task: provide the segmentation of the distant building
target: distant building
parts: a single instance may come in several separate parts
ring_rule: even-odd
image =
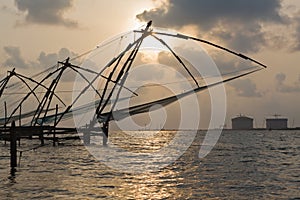
[[[266,121],[266,129],[287,129],[288,119],[286,118],[280,118],[274,117],[276,118],[267,118]]]
[[[240,115],[240,116],[233,118],[232,119],[232,129],[237,130],[248,130],[253,129],[253,118],[252,118],[245,116]]]

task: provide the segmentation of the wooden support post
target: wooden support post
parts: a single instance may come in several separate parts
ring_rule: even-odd
[[[56,108],[55,117],[54,123],[53,138],[53,145],[55,148],[56,136],[56,125],[55,127],[57,120],[58,108],[58,104],[56,104]]]
[[[10,160],[11,170],[14,171],[15,169],[15,167],[17,167],[17,138],[15,127],[15,121],[13,121],[11,125],[10,134],[10,152],[11,162]]]
[[[21,122],[22,108],[22,104],[20,104],[20,108],[19,117],[19,127],[23,126],[22,125]],[[18,140],[18,146],[20,147],[21,146],[21,142],[19,141],[21,141],[21,137],[19,137]]]
[[[19,125],[21,128],[21,117],[22,109],[22,105],[20,105],[20,109],[19,118]]]
[[[109,122],[105,122],[104,124],[103,122],[103,128],[102,126],[103,134],[103,145],[106,146],[108,141],[108,134],[109,126]]]
[[[83,137],[84,145],[90,145],[90,132],[91,131],[87,130],[85,132],[84,130]]]
[[[6,128],[6,125],[7,121],[6,123],[7,117],[7,109],[6,100],[4,103],[4,110],[5,108],[4,112],[5,110],[4,117],[5,120],[4,121],[4,128]]]
[[[108,133],[103,133],[103,146],[107,146],[108,138]]]
[[[53,147],[57,146],[56,145],[56,136],[55,131],[56,131],[54,127],[53,134]]]
[[[40,134],[39,138],[41,141],[41,145],[44,145],[44,138],[43,129],[40,130]]]
[[[83,139],[84,145],[90,145],[90,129],[87,127],[89,127],[86,123],[86,128],[84,132],[83,133]]]
[[[4,127],[6,131],[6,123],[7,115],[7,111],[6,100],[4,103]],[[4,140],[5,144],[6,146],[6,140]]]

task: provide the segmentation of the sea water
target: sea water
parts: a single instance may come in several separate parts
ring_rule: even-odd
[[[50,141],[48,145],[32,150],[28,150],[39,145],[39,140],[22,140],[19,150],[23,151],[17,171],[14,176],[10,176],[9,161],[9,143],[5,145],[3,141],[0,141],[0,199],[300,199],[300,131],[256,131],[224,131],[212,151],[203,159],[198,158],[199,151],[206,131],[199,131],[193,143],[182,156],[169,165],[152,172],[130,173],[109,167],[105,163],[98,160],[85,148],[81,141],[61,141],[59,146],[53,147]],[[124,149],[135,152],[149,152],[158,150],[168,143],[168,138],[175,134],[171,131],[166,131],[158,137],[132,137],[126,141],[123,134],[114,133],[110,135],[110,142]]]

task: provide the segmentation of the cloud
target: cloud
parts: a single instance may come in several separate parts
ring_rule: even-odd
[[[240,80],[235,80],[234,82],[230,84],[235,90],[237,92],[238,96],[245,97],[260,97],[262,96],[261,92],[257,91],[257,88],[255,83],[254,83],[249,79],[238,79]]]
[[[295,25],[295,32],[294,36],[296,40],[295,43],[294,48],[291,50],[296,51],[300,51],[300,17],[296,17],[294,21]],[[300,15],[300,10],[298,14]]]
[[[156,25],[162,26],[181,27],[190,24],[195,24],[201,26],[205,31],[210,29],[220,22],[227,20],[233,22],[242,22],[271,21],[276,22],[282,20],[279,12],[281,5],[279,0],[255,0],[251,1],[229,0],[225,1],[213,0],[208,1],[206,0],[169,0],[169,3],[163,5],[163,7],[153,9],[149,11],[145,11],[142,13],[137,15],[137,18],[143,21],[149,20],[153,20]]]
[[[73,28],[78,26],[78,22],[68,19],[64,18],[64,16],[63,16],[66,11],[72,7],[72,1],[74,0],[54,0],[56,1],[50,0],[15,0],[15,4],[18,10],[25,13],[25,21],[28,23],[44,24],[51,25],[60,25]]]
[[[68,57],[75,57],[76,55],[75,53],[66,48],[61,48],[58,53],[48,53],[48,54],[42,51],[36,61],[27,61],[22,57],[21,52],[19,47],[11,46],[7,46],[3,48],[8,57],[4,62],[2,65],[6,67],[14,67],[18,69],[27,69],[28,67],[32,67],[37,69],[41,69],[41,70],[49,67],[52,66],[58,62],[56,61],[61,61],[67,58]]]
[[[31,62],[31,66],[36,68],[39,70],[41,70],[50,67],[54,65],[59,61],[62,61],[69,57],[72,58],[77,56],[78,55],[66,48],[62,48],[57,52],[59,53],[48,53],[48,54],[42,51],[36,61]],[[62,76],[61,80],[65,82],[69,82],[74,81],[76,76],[76,72],[70,70]],[[76,61],[72,61],[72,64],[79,64],[74,62]]]
[[[169,0],[160,7],[149,10],[146,10],[136,16],[139,20],[144,21],[153,20],[154,25],[158,26],[176,28],[182,28],[189,25],[196,25],[201,33],[206,33],[210,36],[223,42],[230,47],[245,52],[257,52],[262,45],[266,44],[265,33],[262,25],[270,23],[281,24],[285,24],[285,18],[280,15],[281,4],[281,0],[255,0],[251,1],[229,0],[225,1],[213,0],[208,1],[206,0]]]
[[[20,68],[28,68],[28,65],[24,59],[22,58],[20,49],[18,48],[20,47],[10,46],[5,46],[4,49],[5,53],[10,57],[2,64],[5,66]]]
[[[35,71],[34,75],[35,74],[53,66],[57,64],[58,61],[62,61],[66,59],[68,57],[73,58],[77,56],[77,54],[73,52],[66,48],[62,48],[56,53],[46,53],[43,51],[39,54],[38,58],[34,61],[27,61],[22,57],[21,52],[19,47],[7,46],[8,47],[4,47],[4,50],[8,56],[8,58],[1,64],[5,67],[12,68],[12,67],[17,69],[17,72],[26,74],[26,73],[30,67],[31,71]],[[65,72],[61,79],[61,80],[65,82],[69,82],[74,81],[74,80],[76,76],[76,72],[70,70],[69,69],[67,73]],[[78,61],[74,60],[72,64],[78,65]]]
[[[219,51],[217,51],[213,53],[212,52],[211,56],[216,65],[217,66],[220,73],[221,74],[225,76],[231,76],[240,73],[255,69],[258,69],[257,65],[248,60],[240,59],[239,57],[233,56],[230,54]]]
[[[37,59],[37,61],[33,62],[32,61],[32,65],[40,67],[45,68],[49,67],[57,63],[57,61],[61,61],[66,59],[68,57],[73,58],[71,57],[75,57],[76,55],[75,53],[70,51],[69,49],[65,48],[61,48],[58,53],[48,53],[48,54],[42,51]]]
[[[278,73],[275,77],[276,85],[276,89],[278,92],[285,93],[289,93],[300,92],[300,75],[298,81],[293,84],[294,85],[288,85],[285,83],[286,77],[287,76],[283,73]]]

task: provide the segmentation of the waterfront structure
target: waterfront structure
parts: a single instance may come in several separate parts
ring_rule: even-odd
[[[266,121],[266,129],[286,129],[288,128],[287,123],[288,125],[288,119],[286,118],[278,118],[277,116],[274,118],[267,118]]]
[[[232,118],[232,129],[237,130],[249,130],[253,129],[253,118],[247,117],[248,116],[239,115],[238,117]]]

